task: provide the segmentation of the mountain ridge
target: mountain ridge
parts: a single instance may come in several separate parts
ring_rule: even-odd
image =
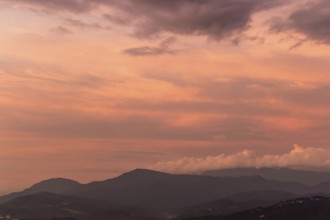
[[[85,184],[81,184],[73,180],[62,178],[53,178],[39,182],[20,192],[13,193],[6,196],[0,197],[0,208],[13,201],[29,201],[26,206],[33,204],[33,198],[36,202],[45,199],[45,205],[47,202],[52,204],[59,200],[72,199],[74,204],[78,204],[75,198],[81,198],[82,201],[89,201],[92,203],[106,204],[111,208],[108,214],[100,212],[102,216],[115,215],[114,211],[125,219],[129,219],[130,213],[124,211],[135,209],[131,213],[139,213],[144,215],[142,210],[148,210],[148,216],[154,216],[155,213],[163,217],[168,215],[168,213],[173,214],[175,210],[186,212],[190,212],[193,214],[184,216],[197,216],[201,213],[207,213],[220,214],[227,213],[215,207],[221,207],[230,211],[239,211],[246,208],[251,208],[256,205],[269,205],[275,202],[296,197],[302,196],[306,194],[313,195],[316,193],[325,193],[330,192],[330,182],[321,183],[315,186],[310,186],[294,182],[286,182],[275,180],[270,180],[258,175],[233,177],[229,176],[220,177],[201,175],[179,174],[171,174],[145,169],[135,169],[113,178],[102,181],[97,181]],[[204,210],[209,208],[214,209],[214,212],[208,212]],[[68,214],[66,211],[58,210],[59,213]],[[49,211],[55,213],[57,209],[52,209]],[[201,210],[195,213],[194,208]],[[25,210],[21,208],[22,213]],[[39,210],[37,206],[35,210]]]
[[[330,181],[330,172],[305,170],[279,167],[277,168],[230,168],[226,169],[208,170],[200,173],[200,175],[213,176],[218,177],[233,176],[231,177],[240,176],[249,176],[258,175],[268,179],[283,181],[299,182],[308,185],[316,185],[325,182]]]
[[[93,182],[86,184],[81,184],[75,181],[64,179],[53,179],[42,181],[23,191],[12,194],[0,198],[0,201],[4,202],[19,196],[45,191],[68,195],[80,196],[100,200],[104,200],[126,206],[138,204],[144,207],[156,208],[159,207],[167,207],[171,208],[188,206],[210,201],[226,197],[234,193],[261,190],[274,190],[297,193],[309,192],[310,188],[302,184],[290,182],[283,182],[272,180],[268,180],[262,177],[258,176],[230,177],[218,177],[183,174],[171,174],[155,171],[143,169],[136,169],[114,178],[102,181]]]

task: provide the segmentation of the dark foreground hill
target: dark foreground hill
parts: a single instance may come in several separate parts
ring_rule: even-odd
[[[22,220],[35,219],[43,220],[50,219],[68,219],[85,220],[89,219],[98,220],[112,219],[119,220],[156,220],[175,219],[177,220],[189,217],[198,217],[212,215],[227,214],[245,210],[251,208],[273,204],[277,202],[270,200],[258,200],[255,198],[264,198],[267,194],[276,192],[255,192],[256,196],[254,199],[241,201],[236,201],[228,199],[224,199],[212,202],[202,204],[164,214],[136,207],[120,207],[115,204],[112,204],[105,201],[100,201],[82,197],[61,195],[44,192],[31,195],[22,196],[0,205],[0,216],[10,215],[14,218],[17,218]],[[243,194],[240,198],[246,197]],[[292,196],[288,194],[287,196]]]
[[[65,219],[74,219],[85,220],[89,219],[98,220],[108,219],[125,220],[140,220],[157,219],[150,213],[142,209],[138,209],[133,207],[126,207],[125,209],[118,207],[114,204],[111,204],[104,201],[99,201],[82,197],[61,195],[44,192],[31,195],[22,196],[0,205],[0,216],[4,216],[9,215],[13,218],[24,219]]]
[[[240,212],[225,216],[208,216],[197,218],[187,218],[190,220],[258,220],[262,219],[265,220],[330,220],[330,198],[317,196],[318,197],[304,198],[299,198],[278,203],[272,206],[267,207],[263,208],[256,208],[241,212]]]
[[[177,216],[179,216],[177,219],[207,216],[226,215],[257,207],[266,206],[272,205],[278,203],[279,201],[283,201],[299,197],[297,195],[290,193],[283,192],[277,191],[252,191],[254,192],[238,193],[233,195],[226,198],[197,205],[189,207],[176,211]]]

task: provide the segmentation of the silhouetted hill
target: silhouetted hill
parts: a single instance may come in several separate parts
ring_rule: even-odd
[[[195,175],[174,175],[147,170],[134,170],[134,171],[126,173],[116,178],[99,182],[95,182],[85,185],[77,190],[71,192],[72,194],[101,200],[105,200],[125,206],[130,205],[138,205],[142,207],[147,207],[151,209],[164,209],[165,207],[169,209],[184,207],[216,200],[227,197],[235,193],[262,190],[273,190],[297,193],[299,194],[309,192],[310,188],[304,185],[297,183],[268,180],[258,176],[248,177],[222,177],[224,178]]]
[[[117,188],[121,188],[133,186],[136,187],[147,184],[148,183],[158,181],[168,177],[172,175],[170,174],[151,170],[143,169],[136,169],[129,172],[127,172],[115,178],[106,180],[104,181],[99,181],[90,183],[85,186],[87,189],[95,187],[102,188],[111,188],[109,189]]]
[[[31,195],[40,192],[49,192],[69,196],[74,196],[86,198],[108,204],[119,208],[124,211],[129,207],[135,207],[141,209],[146,209],[150,212],[166,215],[174,210],[178,210],[201,205],[205,207],[205,204],[216,201],[216,202],[225,199],[233,201],[237,204],[242,203],[237,207],[245,207],[244,203],[248,201],[257,201],[258,203],[264,201],[277,201],[292,198],[293,194],[299,195],[312,194],[320,192],[327,192],[329,189],[326,182],[314,187],[292,182],[284,182],[273,180],[269,180],[259,176],[225,177],[218,177],[198,175],[175,175],[149,170],[137,169],[114,178],[103,181],[94,182],[87,184],[80,184],[72,180],[60,179],[53,179],[44,181],[34,185],[24,191],[8,195],[1,198],[3,202],[27,195]]]
[[[221,177],[225,177],[228,176],[232,177],[245,176],[254,176],[256,175],[261,176],[267,179],[290,182],[297,182],[309,185],[314,185],[318,184],[322,182],[330,181],[330,172],[320,172],[314,171],[298,170],[286,168],[234,168],[230,169],[212,170],[203,172],[202,175]]]
[[[21,192],[15,193],[1,198],[3,202],[20,196],[32,194],[39,192],[50,192],[68,195],[74,195],[93,199],[106,201],[123,206],[139,206],[157,210],[165,207],[169,209],[185,207],[199,204],[224,198],[236,193],[243,192],[266,190],[272,190],[288,192],[300,194],[311,191],[310,187],[297,183],[268,180],[258,176],[232,177],[216,177],[196,175],[175,175],[154,171],[141,169],[137,169],[119,176],[115,178],[103,181],[94,182],[87,184],[80,184],[74,181],[63,179],[52,179],[41,182]]]
[[[326,197],[317,197],[305,198],[299,198],[278,203],[274,205],[264,208],[260,207],[237,213],[225,216],[208,216],[197,218],[187,218],[193,220],[253,220],[261,219],[268,220],[330,220],[330,198]]]
[[[35,184],[25,191],[31,193],[44,192],[63,193],[81,186],[81,184],[80,183],[73,180],[61,178],[52,178],[54,179],[49,179],[44,181],[38,182],[40,183]]]
[[[42,181],[31,186],[31,187],[19,192],[12,193],[5,196],[0,197],[0,203],[2,203],[21,196],[35,194],[35,193],[46,192],[61,194],[64,194],[76,189],[82,185],[78,182],[73,180],[61,178],[52,178],[54,179],[50,179]]]

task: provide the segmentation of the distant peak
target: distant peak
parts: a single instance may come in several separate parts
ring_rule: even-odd
[[[80,183],[76,181],[70,179],[62,178],[54,178],[50,179],[44,180],[31,186],[27,191],[33,192],[33,193],[45,191],[46,192],[60,193],[61,192],[75,188],[81,185],[80,184]]]
[[[160,173],[162,172],[158,171],[142,168],[137,168],[129,172],[149,172],[156,173]]]
[[[58,177],[56,178],[51,178],[44,181],[67,181],[76,182],[76,181],[66,178]]]
[[[167,175],[169,174],[158,171],[146,169],[140,168],[136,168],[138,169],[135,169],[131,171],[125,173],[122,175],[133,175],[131,174],[135,175],[133,174],[142,175],[144,174],[149,175],[147,174],[152,175],[159,175],[159,174],[163,175]]]
[[[125,173],[115,178],[116,179],[122,181],[127,181],[132,182],[136,181],[141,182],[139,181],[153,180],[169,176],[171,174],[164,173],[157,171],[147,169],[143,169],[139,168]]]
[[[65,178],[60,178],[61,177],[57,178],[53,178],[41,181],[35,184],[34,185],[47,184],[51,183],[56,184],[56,183],[61,184],[65,183],[72,184],[80,184],[80,183],[74,180],[69,179]]]

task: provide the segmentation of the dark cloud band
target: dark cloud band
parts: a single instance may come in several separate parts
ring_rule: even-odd
[[[307,4],[302,7],[300,7],[292,12],[287,19],[276,20],[273,24],[272,29],[278,32],[289,31],[293,31],[301,33],[305,35],[309,39],[319,42],[326,43],[330,43],[330,25],[329,27],[330,19],[330,2],[327,0],[320,0],[316,1],[311,1]]]
[[[40,8],[49,11],[70,11],[76,13],[82,13],[90,11],[100,6],[111,8],[111,13],[106,14],[104,18],[113,23],[120,25],[130,25],[134,27],[134,35],[141,38],[147,38],[157,36],[165,32],[174,34],[206,36],[211,39],[220,40],[240,33],[248,28],[253,14],[259,11],[266,10],[276,6],[283,2],[282,0],[179,0],[138,0],[125,0],[121,1],[107,0],[96,0],[92,1],[82,0],[13,0],[12,2]]]

